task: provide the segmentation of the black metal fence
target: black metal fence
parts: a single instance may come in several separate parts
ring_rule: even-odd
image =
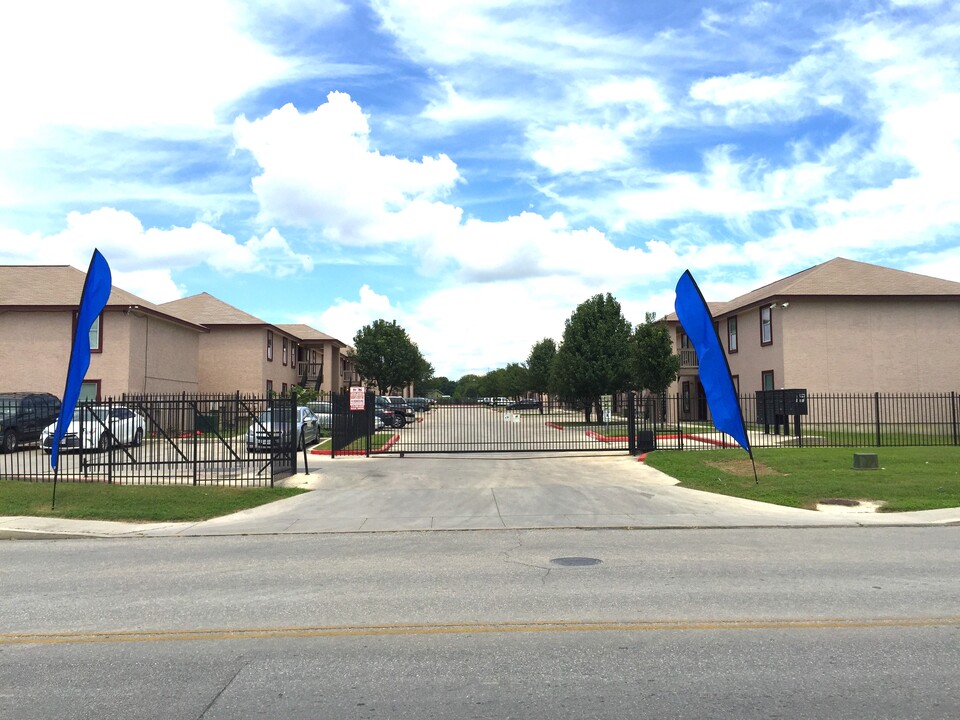
[[[853,394],[805,394],[801,403],[771,403],[769,398],[751,394],[740,395],[739,400],[751,446],[755,448],[810,447],[960,446],[960,399],[957,392],[889,394],[875,393]],[[641,416],[652,424],[659,449],[696,449],[734,446],[732,438],[716,429],[707,412],[672,394],[657,398],[645,397],[640,402]]]
[[[125,396],[119,399],[79,403],[58,451],[58,480],[70,482],[101,482],[150,485],[201,484],[252,486],[268,486],[296,472],[298,443],[296,407],[290,398],[269,398],[235,395]],[[52,481],[51,457],[53,424],[19,437],[16,449],[0,454],[0,478]]]
[[[438,403],[425,408],[413,404],[410,417],[398,427],[388,425],[373,433],[370,452],[400,454],[435,453],[557,452],[624,451],[630,450],[631,439],[626,406],[612,402],[587,418],[584,410],[572,404],[551,400],[512,400],[497,398],[484,402],[471,401]],[[641,420],[638,432],[646,428]]]
[[[366,422],[354,413],[352,443],[368,453],[452,453],[600,451],[623,451],[636,454],[652,450],[688,450],[738,447],[730,436],[716,429],[706,408],[678,395],[640,397],[627,392],[591,409],[589,419],[583,407],[550,399],[521,401],[498,398],[486,401],[442,402],[425,411],[417,410],[415,420],[397,428],[387,427],[361,438]],[[751,393],[739,398],[752,448],[960,445],[960,398],[953,392],[920,394],[805,394],[802,403],[778,403]],[[338,415],[350,414],[342,403]],[[349,420],[338,420],[346,428]]]

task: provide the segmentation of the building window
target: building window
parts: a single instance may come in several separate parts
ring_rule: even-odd
[[[287,394],[288,390],[288,385],[286,382],[282,383],[282,389],[281,393],[284,398]]]
[[[92,353],[102,353],[102,312],[94,321],[89,331],[89,340],[90,348]],[[77,330],[77,313],[73,313],[73,328],[75,334]]]
[[[775,389],[774,376],[774,370],[769,370],[767,371],[762,371],[762,389],[766,391]]]
[[[101,384],[101,380],[84,380],[81,384],[80,395],[79,393],[78,402],[95,402],[100,401]]]
[[[727,319],[728,353],[733,354],[738,352],[737,337],[737,317],[735,316]]]
[[[768,306],[764,306],[760,308],[760,323],[761,345],[768,345],[772,344],[772,309]]]
[[[288,354],[289,344],[287,338],[283,338],[282,345],[282,364],[286,367],[288,364]]]
[[[102,312],[95,320],[92,325],[90,331],[90,342],[91,352],[102,352]]]
[[[266,357],[267,361],[273,361],[273,332],[268,329],[267,334]]]
[[[266,380],[266,391],[267,397],[272,397],[274,393],[273,386],[273,380]]]

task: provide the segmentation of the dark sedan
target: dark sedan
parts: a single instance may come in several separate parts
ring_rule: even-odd
[[[522,399],[511,403],[506,406],[506,409],[514,411],[521,410],[538,410],[542,413],[543,409],[543,405],[542,401],[528,398],[526,399]]]

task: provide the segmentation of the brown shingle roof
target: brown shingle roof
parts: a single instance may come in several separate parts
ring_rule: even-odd
[[[877,297],[909,297],[960,296],[960,283],[909,272],[841,258],[837,258],[782,279],[736,298],[730,302],[727,312],[758,303],[773,297],[827,296],[849,297],[854,296]]]
[[[279,324],[277,327],[302,341],[331,341],[338,344],[342,347],[346,347],[346,344],[341,341],[306,324]]]
[[[24,266],[0,265],[0,306],[28,309],[69,309],[78,307],[87,273],[70,266]],[[111,286],[111,291],[106,307],[133,308],[157,316],[195,327],[196,323],[177,312],[163,308],[115,286]]]
[[[199,324],[206,325],[258,325],[265,326],[270,324],[263,320],[241,310],[205,292],[199,294],[164,303],[162,307],[171,309]]]
[[[960,298],[960,283],[842,258],[835,258],[742,295],[726,303],[709,303],[712,315],[716,317],[776,299],[787,299],[797,297],[937,297],[950,296]],[[676,321],[676,314],[672,313],[664,319]]]

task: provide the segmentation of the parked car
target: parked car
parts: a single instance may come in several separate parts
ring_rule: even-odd
[[[48,393],[13,392],[0,394],[0,449],[4,452],[14,452],[21,443],[38,441],[43,430],[51,422],[55,423],[59,414],[61,402],[58,398]]]
[[[251,452],[258,450],[270,450],[277,444],[288,442],[295,443],[296,448],[300,449],[318,442],[320,435],[319,423],[317,418],[308,406],[297,406],[296,411],[296,428],[290,428],[286,418],[274,417],[274,410],[269,409],[261,413],[251,424],[247,434],[247,449]]]
[[[413,397],[409,398],[406,398],[406,404],[410,406],[415,412],[426,412],[431,407],[431,403],[427,398],[421,397]]]
[[[514,411],[519,410],[529,410],[534,409],[538,410],[542,413],[543,409],[543,405],[541,401],[528,398],[527,399],[523,399],[513,402],[506,406],[506,409]]]
[[[495,407],[504,407],[508,406],[511,402],[508,398],[500,396],[492,399],[491,405]]]
[[[97,406],[81,405],[76,408],[60,442],[60,450],[104,451],[116,445],[138,446],[142,443],[145,431],[145,420],[141,414],[125,406]],[[40,447],[46,453],[51,453],[56,425],[56,420],[43,430],[40,437]]]
[[[333,421],[333,403],[328,401],[316,401],[305,404],[314,413],[317,418],[320,429],[331,429]]]
[[[375,414],[382,419],[385,425],[396,428],[403,428],[407,422],[406,415],[397,408],[384,396],[375,396]]]
[[[406,422],[416,422],[416,414],[412,407],[407,403],[407,399],[400,396],[386,396],[387,399],[391,404],[392,409],[396,412],[400,412],[404,415]]]

